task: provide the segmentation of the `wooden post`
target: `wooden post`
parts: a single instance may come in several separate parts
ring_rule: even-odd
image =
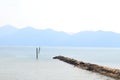
[[[36,60],[38,60],[38,48],[36,48]]]
[[[40,46],[39,48],[39,55],[40,53]]]

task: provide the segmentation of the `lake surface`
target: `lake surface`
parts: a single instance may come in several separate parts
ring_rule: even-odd
[[[119,59],[120,53],[120,48],[90,48],[72,47],[41,47],[41,51],[39,55],[39,60],[37,60],[35,59],[36,47],[0,47],[0,80],[114,80],[112,79],[107,77],[94,73],[79,69],[71,65],[65,63],[58,60],[53,60],[52,57],[60,55],[73,58],[81,61],[93,63],[97,64],[111,67],[116,68],[120,68],[120,57]]]

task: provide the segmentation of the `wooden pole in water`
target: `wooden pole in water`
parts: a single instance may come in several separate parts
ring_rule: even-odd
[[[36,48],[36,60],[38,60],[38,48]]]
[[[39,55],[40,53],[40,46],[39,48]]]
[[[38,60],[40,52],[40,47],[38,48],[36,48],[36,60]]]

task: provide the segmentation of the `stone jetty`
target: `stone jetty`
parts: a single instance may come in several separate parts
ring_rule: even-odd
[[[65,62],[75,66],[82,69],[89,71],[90,71],[101,74],[105,76],[107,76],[113,78],[117,80],[120,80],[120,70],[119,69],[115,69],[103,66],[102,66],[95,64],[88,63],[80,61],[78,61],[74,59],[62,56],[55,56],[57,57],[53,57],[53,59],[58,59]]]

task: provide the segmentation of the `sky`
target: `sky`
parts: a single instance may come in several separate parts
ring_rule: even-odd
[[[0,0],[0,26],[9,25],[11,25],[18,28],[22,28],[24,27],[31,26],[37,29],[44,29],[48,28],[53,29],[58,31],[62,31],[70,33],[75,33],[81,31],[95,31],[100,30],[107,31],[111,31],[115,32],[120,33],[120,0]]]

